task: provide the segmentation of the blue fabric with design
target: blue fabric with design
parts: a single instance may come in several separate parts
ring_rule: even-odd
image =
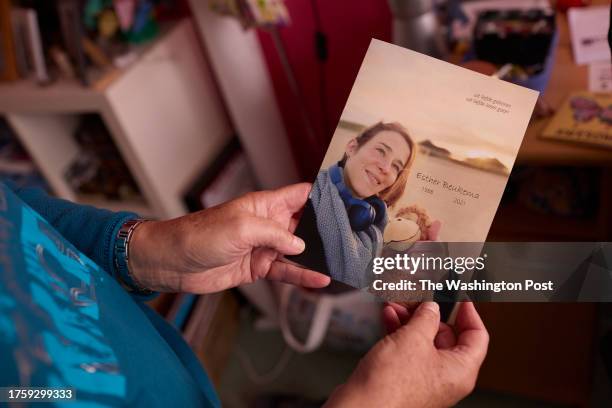
[[[28,386],[71,387],[75,389],[77,402],[55,402],[54,405],[79,406],[220,406],[219,401],[206,375],[194,354],[178,333],[164,320],[139,301],[125,292],[109,273],[81,252],[76,246],[69,242],[38,213],[28,206],[4,184],[0,183],[0,368],[0,386]],[[82,235],[95,229],[114,232],[117,219],[125,219],[129,214],[108,213],[103,221],[96,209],[86,209],[82,216],[90,212],[89,225],[81,228]],[[53,207],[58,200],[48,198],[47,202],[41,196],[39,200]],[[98,236],[99,245],[110,245],[105,236]],[[95,242],[92,236],[82,236],[82,241],[88,244]],[[108,260],[108,247],[96,251]],[[72,211],[85,208],[70,203]],[[109,221],[112,225],[100,225]]]

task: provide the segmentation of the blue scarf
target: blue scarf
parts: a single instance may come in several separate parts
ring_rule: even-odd
[[[342,282],[357,288],[366,288],[371,280],[371,264],[373,257],[380,256],[383,242],[382,233],[388,221],[386,216],[378,223],[360,232],[352,231],[344,203],[336,187],[330,178],[327,170],[320,170],[311,192],[310,197],[316,217],[316,224],[323,244],[327,265],[331,278]]]

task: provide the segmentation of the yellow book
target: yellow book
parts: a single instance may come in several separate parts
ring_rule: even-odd
[[[583,143],[605,147],[612,148],[612,93],[600,93],[578,92],[570,95],[552,119],[542,134],[543,138]]]

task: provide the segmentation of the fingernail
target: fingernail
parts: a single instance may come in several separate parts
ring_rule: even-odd
[[[296,236],[294,236],[293,239],[293,245],[295,248],[300,250],[301,253],[305,248],[305,242],[300,238]]]
[[[438,312],[439,314],[439,306],[436,302],[430,301],[422,303],[422,307],[431,311],[437,314]]]

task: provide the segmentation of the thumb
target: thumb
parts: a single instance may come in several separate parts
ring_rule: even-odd
[[[425,335],[428,340],[429,338],[433,342],[439,330],[440,322],[440,314],[439,305],[435,302],[422,302],[414,313],[410,320],[406,326],[406,332],[418,331]]]
[[[280,188],[274,191],[273,194],[275,199],[280,199],[291,213],[295,213],[304,207],[312,186],[310,183],[299,183]]]
[[[250,217],[248,221],[239,233],[239,238],[246,244],[254,248],[259,247],[264,247],[273,249],[282,254],[287,255],[295,255],[303,252],[305,245],[304,241],[290,232],[275,221],[263,218],[255,217]]]

